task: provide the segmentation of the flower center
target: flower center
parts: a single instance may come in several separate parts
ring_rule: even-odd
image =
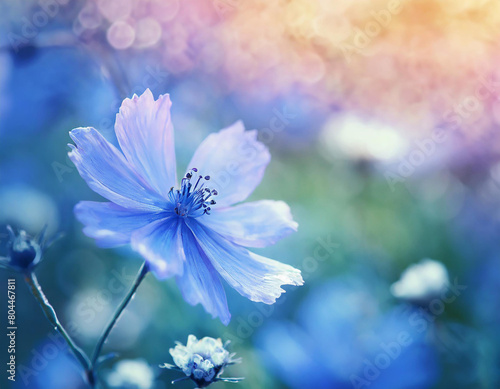
[[[209,206],[216,204],[215,200],[210,198],[218,194],[216,190],[208,188],[205,183],[210,180],[210,176],[203,176],[198,174],[198,168],[192,168],[181,181],[180,189],[174,190],[173,186],[168,193],[168,198],[172,205],[176,214],[183,217],[197,217],[206,214],[210,214],[211,207]]]

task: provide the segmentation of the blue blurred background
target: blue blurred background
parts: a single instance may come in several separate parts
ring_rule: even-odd
[[[291,289],[273,306],[253,303],[226,288],[233,319],[227,328],[200,308],[185,304],[173,280],[161,282],[149,276],[113,332],[105,349],[121,354],[102,368],[101,375],[108,388],[156,389],[169,387],[176,374],[156,367],[171,360],[168,349],[191,334],[232,340],[231,348],[244,362],[228,369],[225,376],[246,376],[239,388],[367,388],[371,389],[500,388],[500,255],[498,128],[500,117],[498,73],[500,8],[495,1],[395,0],[241,2],[237,0],[182,2],[178,0],[50,0],[0,1],[0,6],[0,245],[4,253],[7,223],[36,235],[47,223],[50,235],[61,231],[66,235],[51,247],[36,273],[48,297],[77,342],[89,353],[108,319],[126,291],[142,260],[128,248],[101,251],[82,231],[71,210],[79,200],[101,200],[85,184],[67,156],[68,131],[78,126],[93,126],[114,143],[113,122],[122,99],[150,88],[155,95],[170,93],[179,167],[182,171],[197,145],[209,134],[242,119],[247,129],[256,129],[274,157],[260,186],[250,199],[280,199],[288,202],[299,225],[299,233],[259,252],[302,269],[306,286]],[[27,291],[20,274],[0,272],[1,286],[10,278],[17,279],[18,374],[16,383],[11,385],[2,369],[0,388],[85,388],[79,369]],[[425,258],[432,258],[446,266],[447,280],[432,293],[423,296],[436,274],[428,271],[405,284],[406,293],[393,293],[403,270]],[[6,329],[7,295],[0,289],[0,324]],[[2,367],[7,361],[6,340],[2,338],[0,353]],[[180,382],[178,388],[194,387],[190,382]],[[443,288],[456,298],[442,298]],[[218,383],[221,388],[236,384]]]

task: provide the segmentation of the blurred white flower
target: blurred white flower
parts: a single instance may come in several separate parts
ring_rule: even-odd
[[[407,149],[407,141],[397,129],[385,124],[371,120],[364,120],[352,114],[332,116],[327,122],[324,127],[320,137],[320,143],[327,153],[337,159],[339,154],[347,156],[349,158],[355,158],[382,161],[387,161],[392,160],[403,155]]]
[[[152,389],[155,379],[155,375],[149,364],[144,359],[136,359],[134,360],[124,360],[117,362],[112,371],[107,374],[106,381],[111,388],[130,389]]]
[[[423,259],[422,261],[407,268],[401,275],[400,279],[391,286],[391,292],[395,297],[408,300],[425,301],[433,298],[439,295],[442,291],[446,289],[449,282],[448,272],[445,266],[440,262],[430,259]]]

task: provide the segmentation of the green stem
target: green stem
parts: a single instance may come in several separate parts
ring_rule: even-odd
[[[75,344],[73,340],[59,321],[55,311],[44,294],[33,271],[28,271],[25,275],[24,279],[30,290],[42,309],[45,315],[54,328],[62,335],[71,350],[84,369],[89,379],[89,383],[92,387],[93,385],[92,379],[88,374],[91,370],[90,360],[82,350]]]
[[[147,274],[149,270],[148,266],[145,261],[139,271],[132,287],[127,294],[124,299],[120,304],[108,325],[106,327],[97,344],[91,361],[91,370],[95,377],[96,364],[101,352],[104,345],[111,331],[124,310],[133,297],[137,290],[137,289]]]

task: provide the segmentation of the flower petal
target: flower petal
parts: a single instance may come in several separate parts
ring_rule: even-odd
[[[138,176],[118,150],[111,144],[94,128],[76,128],[69,133],[76,146],[69,144],[72,150],[69,155],[82,177],[92,190],[111,201],[126,208],[132,208],[155,212],[164,200],[156,193]]]
[[[187,169],[196,168],[204,175],[209,175],[211,179],[207,186],[217,190],[218,194],[216,200],[219,207],[231,205],[244,200],[251,194],[261,181],[266,167],[270,160],[270,155],[268,150],[262,143],[257,140],[257,130],[245,131],[242,122],[237,122],[231,126],[207,137],[200,145],[196,151]]]
[[[177,217],[169,217],[154,222],[137,231],[132,234],[131,243],[132,248],[143,256],[150,266],[157,278],[162,279],[176,275],[181,275],[183,271],[185,259],[185,255],[182,243],[181,229],[181,220]]]
[[[280,287],[285,284],[294,285],[302,285],[303,281],[299,270],[277,261],[254,254],[240,246],[233,244],[195,220],[187,218],[186,223],[193,233],[200,247],[204,252],[214,267],[229,284],[244,296],[255,302],[263,302],[271,305],[285,291]]]
[[[176,186],[176,166],[174,142],[174,133],[170,113],[171,102],[168,95],[162,95],[155,101],[151,92],[148,88],[141,96],[134,95],[131,99],[124,99],[116,118],[115,132],[121,148],[128,161],[132,164],[137,172],[159,193],[166,197],[171,187]]]
[[[228,325],[231,317],[227,304],[227,298],[219,275],[212,265],[210,261],[198,246],[196,240],[188,228],[184,225],[183,230],[183,244],[186,257],[186,262],[183,275],[176,278],[177,282],[185,300],[193,306],[201,303],[205,310],[212,315],[213,319],[218,316],[224,325]]]
[[[110,202],[99,202],[83,201],[76,205],[74,211],[78,220],[85,225],[83,232],[89,237],[95,239],[98,246],[107,248],[114,247],[130,243],[131,236],[133,232],[149,224],[154,221],[165,217],[163,213],[154,213],[128,209],[119,206]]]
[[[297,230],[298,225],[293,219],[289,207],[285,202],[281,201],[262,200],[238,205],[221,209],[216,209],[209,215],[198,218],[200,222],[228,239],[234,243],[249,247],[265,247],[273,244]]]

